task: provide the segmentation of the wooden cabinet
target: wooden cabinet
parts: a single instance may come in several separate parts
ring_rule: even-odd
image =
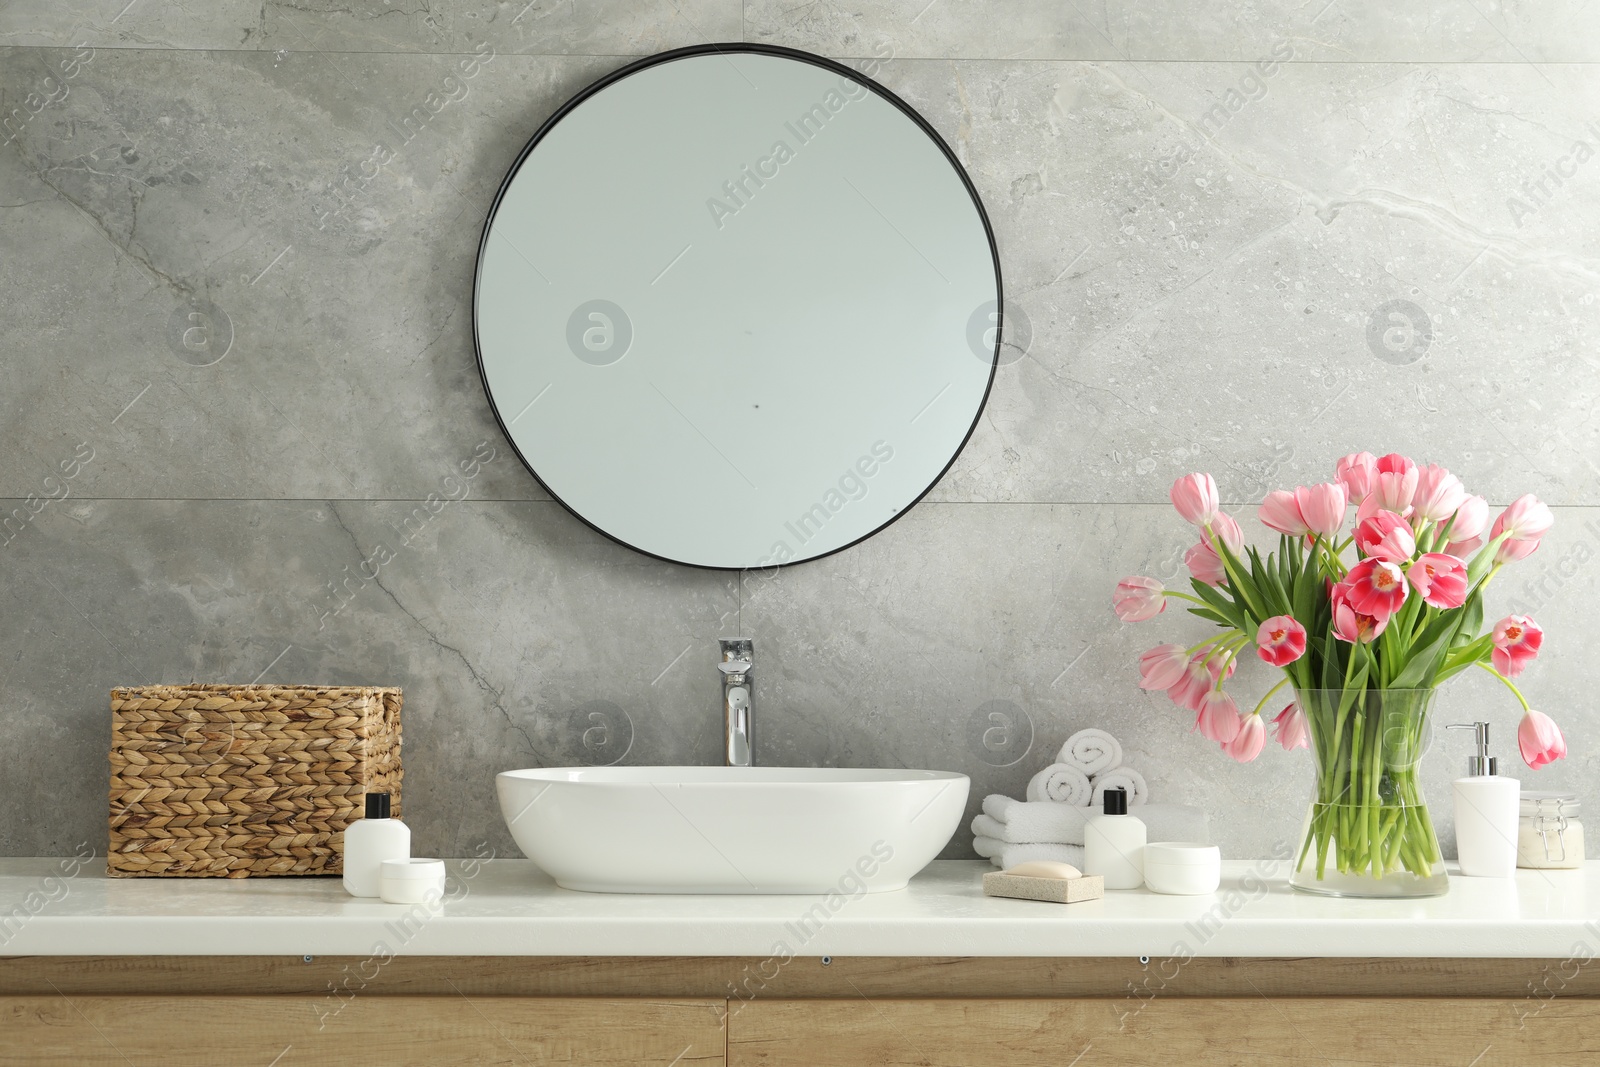
[[[724,1063],[723,1001],[626,998],[543,998],[476,996],[356,996],[333,1015],[325,999],[296,996],[28,996],[0,996],[0,1064],[48,1067],[218,1067],[364,1067],[440,1067],[458,1065],[521,1067],[552,1063],[584,1067],[718,1067]]]
[[[797,958],[776,971],[759,960],[728,958],[398,957],[359,983],[362,961],[333,957],[0,957],[0,1067],[214,1067],[538,1065],[645,1067],[1230,1067],[1600,1067],[1600,969],[1544,960],[1195,959],[1176,969],[1137,959]]]
[[[1518,1018],[1525,1002],[1505,999],[1242,998],[1208,999],[1172,997],[1149,1003],[1131,1016],[1122,1000],[963,999],[751,1001],[730,1020],[727,1067],[1073,1067],[1276,1067],[1302,1064],[1317,1067],[1577,1067],[1600,1062],[1600,1005],[1593,1000],[1566,1000],[1549,1005],[1533,1019]]]

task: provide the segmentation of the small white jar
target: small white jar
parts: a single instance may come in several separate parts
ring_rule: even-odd
[[[1144,876],[1147,887],[1156,892],[1173,895],[1203,895],[1215,892],[1220,884],[1220,850],[1215,846],[1181,842],[1159,842],[1146,844],[1144,852]]]
[[[417,904],[430,903],[441,898],[445,888],[446,872],[443,860],[420,858],[386,860],[381,864],[380,895],[385,902],[399,904]]]

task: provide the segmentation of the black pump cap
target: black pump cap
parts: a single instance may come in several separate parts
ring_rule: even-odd
[[[1126,815],[1128,810],[1128,798],[1126,789],[1119,787],[1105,790],[1103,794],[1103,809],[1105,815]]]
[[[387,793],[366,793],[365,798],[365,818],[370,819],[387,819],[391,817],[391,795]]]

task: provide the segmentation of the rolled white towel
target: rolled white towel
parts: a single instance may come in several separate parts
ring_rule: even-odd
[[[1149,788],[1143,776],[1137,771],[1127,767],[1120,767],[1098,774],[1092,781],[1091,805],[1098,809],[1103,806],[1103,796],[1106,789],[1123,788],[1128,792],[1128,803],[1130,807],[1145,805],[1149,796]]]
[[[1007,843],[1054,843],[1078,845],[1083,844],[1083,828],[1088,819],[1102,810],[1094,807],[1076,807],[1050,802],[1022,802],[1000,795],[989,795],[983,800],[982,811],[971,823],[974,834]],[[1149,802],[1139,808],[1138,816],[1145,824],[1149,841],[1184,841],[1204,844],[1209,842],[1208,817],[1203,809],[1186,805]]]
[[[1078,806],[1089,804],[1092,796],[1092,788],[1089,778],[1080,770],[1075,767],[1059,763],[1050,765],[1036,774],[1028,784],[1026,794],[1029,801],[1053,801]]]
[[[1026,862],[1042,860],[1064,862],[1082,869],[1084,862],[1084,850],[1081,846],[1046,843],[1016,843],[1004,842],[985,837],[977,837],[974,842],[974,849],[979,855],[989,859],[992,864],[1003,870]]]
[[[1109,732],[1096,728],[1088,728],[1079,731],[1069,737],[1062,747],[1057,757],[1057,762],[1075,767],[1089,777],[1121,766],[1123,754],[1120,744]]]

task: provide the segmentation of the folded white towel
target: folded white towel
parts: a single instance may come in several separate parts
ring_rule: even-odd
[[[1123,755],[1121,745],[1109,732],[1096,728],[1088,728],[1079,731],[1067,739],[1057,757],[1057,762],[1075,767],[1090,777],[1121,765]]]
[[[996,794],[984,797],[981,813],[974,818],[970,827],[974,834],[1006,843],[1051,843],[1081,845],[1084,841],[1083,828],[1088,818],[1100,812],[1100,808],[1071,806],[1050,802],[1023,802]],[[1193,806],[1150,802],[1140,807],[1137,815],[1146,825],[1148,840],[1209,843],[1208,819],[1205,810]]]
[[[1051,802],[1023,803],[1012,801],[1007,818],[1001,819],[988,814],[987,809],[973,818],[971,829],[975,835],[987,836],[1011,843],[1056,843],[1082,845],[1084,841],[1084,823],[1096,809]]]
[[[1128,792],[1128,803],[1130,807],[1145,805],[1149,797],[1149,788],[1143,776],[1137,771],[1127,767],[1118,767],[1095,776],[1092,781],[1091,805],[1098,809],[1103,808],[1103,796],[1106,789],[1123,788]]]
[[[1003,870],[1027,862],[1043,860],[1068,863],[1080,869],[1084,867],[1084,849],[1080,846],[1044,843],[1016,843],[1004,842],[985,837],[979,837],[974,840],[974,848],[979,855],[989,859],[993,865]]]
[[[1081,770],[1066,764],[1057,763],[1049,766],[1037,773],[1028,784],[1026,794],[1030,801],[1052,801],[1079,806],[1088,804],[1092,796],[1092,787],[1089,779]]]

